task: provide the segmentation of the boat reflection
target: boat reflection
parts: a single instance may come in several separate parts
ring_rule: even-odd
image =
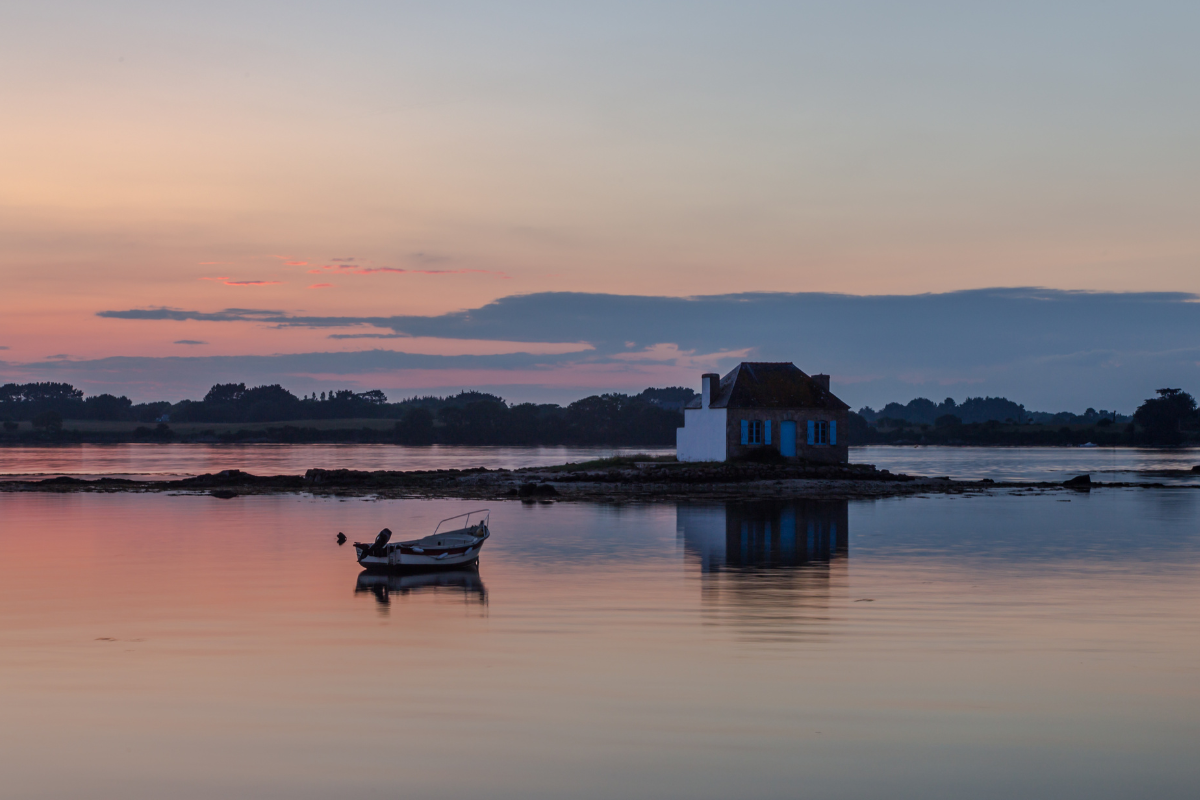
[[[848,504],[844,501],[753,501],[711,505],[681,505],[677,507],[677,536],[682,542],[685,560],[698,569],[703,609],[707,622],[735,626],[741,634],[757,639],[786,640],[828,634],[831,600],[845,594],[848,553]]]
[[[393,595],[406,596],[418,594],[429,594],[438,599],[457,599],[469,605],[487,606],[487,590],[477,569],[438,570],[397,573],[380,573],[365,571],[359,574],[356,580],[355,593],[372,593],[379,605],[386,608],[390,603]]]

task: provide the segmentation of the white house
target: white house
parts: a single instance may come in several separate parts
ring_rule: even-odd
[[[756,452],[769,447],[788,459],[841,463],[848,462],[848,450],[844,434],[839,440],[838,427],[845,431],[849,407],[829,391],[829,375],[809,376],[789,362],[743,362],[723,377],[711,373],[703,375],[701,394],[684,409],[685,425],[677,430],[677,456],[680,461],[725,461],[753,457]]]

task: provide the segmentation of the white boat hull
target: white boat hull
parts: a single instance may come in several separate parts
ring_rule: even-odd
[[[461,565],[474,562],[478,558],[480,547],[466,549],[460,553],[442,555],[440,553],[436,555],[408,553],[390,553],[385,557],[381,557],[369,555],[363,556],[357,559],[361,566],[368,568],[429,567]]]
[[[412,568],[430,568],[460,566],[476,563],[483,544],[490,535],[486,522],[470,527],[429,536],[422,539],[378,545],[355,543],[358,563],[366,569],[381,570]]]

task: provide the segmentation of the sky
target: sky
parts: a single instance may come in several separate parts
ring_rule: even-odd
[[[854,406],[921,397],[1003,395],[1040,409],[1132,408],[1164,384],[1200,392],[1200,254],[1199,6],[1180,3],[367,3],[49,3],[0,7],[0,381],[69,380],[90,394],[108,390],[140,400],[200,397],[212,382],[281,383],[296,392],[382,388],[392,397],[482,388],[514,400],[567,401],[589,393],[699,383],[699,374],[749,360],[786,360],[833,377],[833,389]]]

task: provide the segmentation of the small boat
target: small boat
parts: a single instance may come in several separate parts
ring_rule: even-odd
[[[477,562],[480,549],[490,534],[488,524],[491,517],[487,508],[455,516],[441,521],[432,534],[420,539],[390,543],[392,532],[386,528],[379,533],[373,543],[354,542],[358,562],[363,568],[378,570],[459,566]],[[447,525],[447,531],[440,530]]]

